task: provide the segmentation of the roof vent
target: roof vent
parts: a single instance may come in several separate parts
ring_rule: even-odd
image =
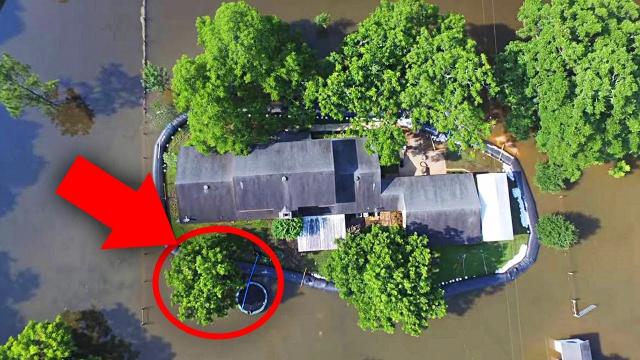
[[[279,213],[279,218],[284,219],[291,219],[292,217],[292,212],[285,206]]]
[[[361,177],[358,175],[355,176],[355,181],[358,182],[361,180]]]
[[[283,182],[289,181],[288,180],[287,176],[282,176],[281,181],[282,179],[282,183]]]
[[[204,193],[208,193],[209,192],[210,186],[206,184],[207,185],[203,185],[203,189]]]

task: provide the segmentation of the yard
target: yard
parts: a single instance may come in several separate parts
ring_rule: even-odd
[[[517,254],[521,245],[527,243],[529,234],[523,234],[515,235],[514,240],[476,244],[477,245],[462,245],[438,247],[432,249],[440,255],[436,261],[438,271],[435,277],[438,283],[446,282],[453,279],[459,278],[485,276],[493,273],[510,260]]]

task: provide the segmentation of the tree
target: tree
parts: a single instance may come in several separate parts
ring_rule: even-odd
[[[498,58],[497,74],[501,85],[499,97],[511,109],[507,121],[509,128],[522,138],[535,131],[538,149],[547,154],[549,164],[540,167],[548,172],[542,177],[562,180],[561,189],[568,182],[577,181],[586,167],[609,161],[617,161],[628,155],[638,156],[640,149],[640,8],[631,0],[610,1],[602,0],[561,1],[525,0],[517,16],[524,26],[517,33],[521,39],[510,43]]]
[[[466,36],[464,16],[457,14],[450,14],[441,18],[438,29],[431,31],[422,31],[417,43],[407,57],[409,64],[406,76],[407,86],[401,97],[404,107],[410,110],[411,118],[417,125],[430,124],[440,132],[449,134],[449,147],[453,149],[484,148],[484,141],[491,133],[492,123],[485,121],[484,112],[481,107],[483,102],[482,95],[494,95],[497,90],[492,71],[484,54],[477,55],[475,42]]]
[[[71,328],[63,322],[59,315],[53,322],[46,321],[40,322],[30,321],[23,330],[17,337],[10,337],[6,343],[0,346],[0,359],[13,360],[36,359],[41,360],[50,360],[71,359],[76,349],[72,339]]]
[[[147,61],[143,67],[142,72],[142,84],[146,91],[163,91],[170,87],[170,77],[169,73],[167,69],[161,66],[156,65],[148,61]]]
[[[542,190],[546,192],[550,192],[554,193],[563,190],[565,187],[565,180],[562,174],[560,169],[558,169],[557,165],[547,162],[539,162],[535,165],[536,173],[535,171],[534,181],[537,186]]]
[[[75,311],[66,310],[60,316],[61,320],[69,327],[75,348],[73,359],[125,360],[138,358],[139,352],[133,350],[131,343],[115,335],[110,327],[106,318],[102,312],[95,309]]]
[[[90,360],[119,360],[136,359],[140,353],[133,350],[130,343],[114,335],[104,315],[99,310],[91,309],[92,310],[74,311],[66,310],[52,322],[47,321],[39,322],[30,321],[20,334],[16,337],[11,337],[5,345],[0,345],[0,359],[5,360],[83,359]]]
[[[271,227],[271,231],[273,235],[276,239],[295,240],[301,233],[303,229],[303,222],[301,218],[293,218],[289,219],[276,219],[272,221]]]
[[[613,168],[610,169],[608,173],[613,177],[616,178],[621,178],[631,171],[631,169],[630,165],[623,160],[617,161]]]
[[[578,230],[573,223],[572,223],[563,216],[559,214],[551,214],[540,217],[536,226],[540,243],[551,248],[562,249],[567,249],[574,245],[578,240]]]
[[[428,123],[441,132],[452,132],[452,147],[483,147],[482,139],[489,134],[490,124],[485,122],[480,107],[482,93],[485,89],[492,93],[494,88],[492,75],[485,57],[476,53],[475,43],[466,36],[464,18],[458,14],[439,15],[437,6],[427,4],[421,0],[401,0],[396,2],[382,1],[379,7],[359,25],[358,30],[346,37],[339,52],[332,53],[328,59],[333,66],[333,71],[326,79],[317,78],[309,84],[306,94],[307,106],[318,105],[321,113],[342,121],[353,114],[353,121],[364,125],[357,126],[360,135],[376,138],[376,145],[368,146],[378,151],[382,165],[389,165],[398,159],[397,155],[406,140],[398,141],[399,131],[390,131],[403,111],[408,111],[412,118],[414,130]],[[378,129],[384,133],[377,136],[372,135]],[[387,135],[392,137],[383,141]]]
[[[23,64],[5,52],[0,59],[0,102],[5,106],[12,117],[19,118],[27,107],[34,107],[40,110],[45,116],[49,117],[52,123],[59,129],[61,134],[72,136],[89,134],[94,122],[94,111],[74,89],[68,88],[64,93],[64,97],[59,97],[58,80],[44,82],[39,79],[38,75],[32,72],[29,65]]]
[[[314,22],[315,24],[323,29],[327,29],[332,19],[330,14],[326,12],[322,12],[314,18]]]
[[[432,266],[431,261],[434,256],[427,247],[428,237],[415,234],[406,235],[400,227],[384,227],[375,225],[367,232],[356,234],[348,234],[346,238],[338,242],[338,249],[332,252],[323,267],[329,278],[334,281],[341,297],[354,306],[359,314],[359,325],[366,330],[382,330],[388,333],[394,333],[396,323],[400,323],[405,332],[417,337],[427,327],[430,319],[442,318],[446,313],[446,307],[443,290],[434,283],[433,274],[436,270]]]
[[[257,10],[243,2],[223,3],[212,18],[206,16],[198,18],[196,24],[199,43],[205,52],[193,58],[184,56],[174,65],[172,86],[176,108],[182,112],[189,111],[189,124],[194,146],[200,151],[205,153],[213,149],[220,153],[248,154],[252,145],[268,141],[273,134],[283,129],[308,125],[314,114],[303,106],[302,99],[304,85],[313,72],[315,62],[311,51],[298,36],[293,34],[287,24],[273,16],[262,16]],[[267,110],[274,103],[283,104],[287,109],[286,116],[275,116]]]
[[[0,103],[2,103],[12,117],[16,118],[21,116],[25,108],[30,107],[36,107],[46,114],[51,114],[55,109],[57,105],[55,101],[57,97],[57,80],[44,82],[31,70],[30,66],[23,64],[8,54],[3,53],[0,59]]]
[[[219,234],[202,236],[182,244],[178,253],[171,261],[171,268],[165,272],[166,281],[171,291],[170,298],[172,305],[178,305],[178,317],[182,320],[194,320],[203,326],[212,323],[216,317],[224,317],[235,304],[235,294],[243,285],[241,273],[234,263],[233,259],[235,251],[233,240]]]

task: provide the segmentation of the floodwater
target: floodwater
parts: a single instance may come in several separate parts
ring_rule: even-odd
[[[151,141],[142,127],[139,78],[140,48],[139,2],[126,0],[39,1],[7,0],[0,12],[0,49],[29,64],[45,78],[60,78],[83,96],[96,114],[88,135],[64,136],[50,121],[31,111],[16,121],[0,110],[0,283],[0,342],[17,332],[26,319],[48,319],[65,308],[77,309],[92,306],[103,308],[116,331],[135,343],[147,359],[549,359],[549,340],[576,336],[590,339],[597,359],[640,359],[640,312],[636,306],[640,299],[640,285],[635,270],[640,264],[639,242],[640,176],[637,172],[621,180],[608,177],[605,166],[589,169],[578,183],[560,196],[536,194],[540,213],[559,211],[571,213],[584,234],[582,243],[567,253],[542,249],[535,266],[515,282],[504,287],[452,300],[449,317],[436,321],[420,338],[360,331],[355,311],[334,294],[288,286],[286,299],[270,322],[254,333],[238,339],[219,342],[197,339],[175,328],[154,308],[149,279],[156,254],[138,250],[100,252],[99,247],[108,230],[54,195],[55,188],[76,155],[82,154],[134,187],[151,167],[147,159]],[[377,1],[331,0],[310,2],[295,0],[250,1],[263,12],[277,15],[294,24],[323,56],[338,46],[342,36],[373,9]],[[194,17],[213,13],[220,2],[200,0],[149,0],[149,55],[151,61],[170,67],[181,54],[196,55]],[[490,56],[513,36],[518,25],[515,15],[521,2],[513,0],[440,1],[442,10],[462,12],[470,23],[469,31]],[[338,22],[327,33],[318,34],[309,20],[322,11],[330,12]],[[518,144],[519,156],[529,175],[539,154],[531,142]],[[570,299],[577,296],[581,307],[597,303],[597,309],[580,320],[572,317]],[[140,327],[141,308],[151,306],[144,314],[145,328]]]

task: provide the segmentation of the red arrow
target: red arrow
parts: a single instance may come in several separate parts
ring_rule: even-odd
[[[101,248],[107,249],[173,245],[177,243],[152,179],[149,174],[137,191],[130,188],[83,157],[78,156],[58,187],[56,193],[107,226],[111,228],[111,233]]]

